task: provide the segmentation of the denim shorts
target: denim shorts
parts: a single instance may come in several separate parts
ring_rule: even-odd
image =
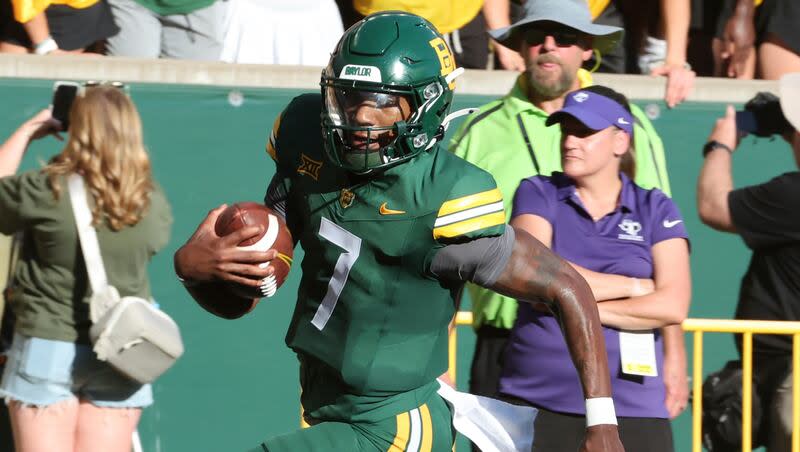
[[[15,334],[12,345],[7,354],[8,358],[0,385],[0,397],[21,402],[26,405],[45,406],[64,401],[76,399],[87,401],[98,407],[121,408],[143,408],[153,403],[151,384],[142,385],[127,378],[116,371],[109,365],[98,360],[91,347],[68,342],[31,337]]]

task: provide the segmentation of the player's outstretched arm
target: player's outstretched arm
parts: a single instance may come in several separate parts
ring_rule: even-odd
[[[583,278],[565,261],[553,253],[548,248],[525,231],[515,229],[515,238],[512,252],[507,264],[495,282],[487,287],[497,292],[524,301],[547,302],[560,321],[571,356],[580,378],[586,400],[597,399],[603,403],[610,403],[611,387],[605,345],[597,307],[590,288]],[[587,433],[582,450],[591,451],[623,451],[615,424],[600,423],[587,428]],[[607,415],[616,422],[612,408],[610,412],[600,413],[601,417]],[[591,412],[587,420],[587,425],[593,423]]]
[[[237,244],[261,233],[260,226],[246,227],[223,237],[217,235],[214,228],[217,218],[227,206],[223,205],[210,212],[187,242],[177,250],[174,256],[174,265],[176,273],[183,281],[188,292],[203,308],[216,315],[226,318],[237,318],[252,309],[256,301],[233,296],[216,283],[225,281],[255,287],[260,285],[261,280],[273,272],[271,267],[264,268],[258,264],[274,259],[277,253],[273,250],[263,251],[245,251],[237,248]]]

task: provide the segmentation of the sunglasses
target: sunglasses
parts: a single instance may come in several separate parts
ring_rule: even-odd
[[[580,32],[568,29],[531,29],[526,31],[524,37],[527,44],[531,46],[534,46],[543,44],[547,36],[552,36],[558,46],[563,47],[567,47],[581,43],[584,39],[584,35]]]
[[[118,89],[123,90],[127,95],[129,91],[129,87],[125,83],[118,81],[103,81],[89,80],[82,83],[82,86],[84,89],[102,86],[109,86]]]

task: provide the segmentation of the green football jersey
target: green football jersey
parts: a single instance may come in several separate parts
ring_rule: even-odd
[[[434,380],[446,370],[448,359],[448,325],[455,312],[455,301],[463,284],[456,281],[439,281],[429,272],[430,263],[437,252],[447,245],[502,234],[505,226],[502,197],[491,175],[436,146],[413,159],[371,176],[356,176],[331,164],[325,156],[319,126],[321,96],[313,93],[295,98],[276,121],[266,150],[275,160],[286,196],[287,225],[305,252],[297,303],[285,341],[300,357],[304,408],[316,419],[356,419],[363,412],[383,408],[396,413],[415,403],[403,395],[423,388],[427,391],[435,390]]]

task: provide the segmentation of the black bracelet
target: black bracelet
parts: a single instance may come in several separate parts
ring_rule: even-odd
[[[718,148],[725,149],[728,153],[732,155],[734,151],[732,148],[725,144],[715,140],[711,140],[704,145],[702,149],[702,153],[703,157],[707,157],[708,153]]]

